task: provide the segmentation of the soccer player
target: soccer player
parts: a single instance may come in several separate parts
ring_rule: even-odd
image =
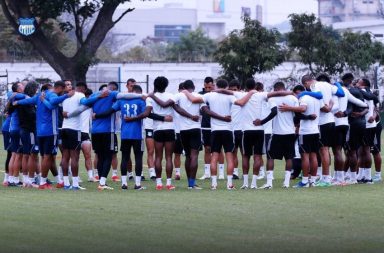
[[[375,136],[374,145],[371,149],[371,153],[372,153],[374,159],[375,169],[375,174],[373,178],[373,182],[382,182],[381,169],[382,160],[381,155],[381,139],[382,125],[381,118],[379,112],[377,108],[379,108],[379,104],[376,104],[376,109],[377,109],[376,113],[377,115],[376,119],[377,125],[375,131]]]
[[[32,98],[28,98],[14,102],[15,105],[29,105],[33,104],[37,105],[36,118],[36,124],[39,148],[40,153],[42,157],[41,166],[41,176],[39,189],[52,189],[51,185],[47,183],[47,179],[48,171],[51,170],[57,181],[56,188],[63,188],[64,185],[57,173],[56,163],[55,162],[57,151],[58,118],[58,111],[57,106],[65,100],[73,95],[75,91],[71,91],[63,95],[65,88],[65,83],[61,81],[55,82],[53,90],[49,89],[36,95]]]
[[[267,164],[271,158],[268,152],[267,153],[268,147],[268,145],[270,141],[272,133],[272,121],[268,121],[263,125],[264,133],[264,138],[263,153],[265,153],[267,159]],[[262,106],[261,117],[264,118],[268,116],[271,112],[270,104],[266,101],[263,101]],[[261,165],[259,173],[258,180],[262,179],[266,176],[265,175],[264,161],[262,156],[261,161]],[[259,92],[264,92],[264,87],[263,83],[259,82],[256,82],[256,90]]]
[[[153,129],[153,120],[147,117],[148,118],[144,118],[143,123],[144,128],[145,132],[145,144],[147,152],[147,164],[148,168],[149,176],[151,180],[155,180],[156,178],[155,168],[154,159],[154,148]]]
[[[175,111],[174,116],[174,120],[176,139],[175,138],[174,158],[175,176],[175,180],[180,180],[181,178],[181,156],[183,153],[183,147],[180,135],[180,127],[181,115]],[[183,89],[184,91],[183,83],[181,83],[180,82],[178,92],[180,93]]]
[[[8,111],[4,109],[5,119],[2,124],[2,131],[3,139],[4,149],[7,153],[7,156],[5,162],[5,170],[3,182],[3,186],[8,186],[9,172],[9,164],[12,154],[12,152],[10,150],[10,142],[11,144],[10,138],[10,134],[9,130],[11,117],[10,116]],[[13,92],[8,92],[7,95],[8,100],[11,97],[12,93]]]
[[[271,111],[276,112],[276,115],[273,120],[273,126],[271,139],[269,143],[267,152],[270,158],[267,164],[267,183],[261,188],[266,189],[270,189],[273,187],[272,182],[273,179],[274,159],[282,160],[280,159],[285,158],[285,174],[283,188],[289,188],[289,183],[291,175],[292,165],[292,160],[295,156],[295,143],[296,139],[295,132],[294,115],[291,111],[277,110],[277,106],[286,106],[297,107],[299,104],[298,99],[292,95],[286,95],[288,96],[274,97],[270,98],[268,101],[270,105]],[[285,91],[285,86],[283,82],[276,82],[273,87],[275,91]]]

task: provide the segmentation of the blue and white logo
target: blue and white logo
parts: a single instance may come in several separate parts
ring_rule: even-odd
[[[19,32],[23,35],[28,36],[34,33],[35,31],[35,26],[34,24],[35,18],[19,18]]]

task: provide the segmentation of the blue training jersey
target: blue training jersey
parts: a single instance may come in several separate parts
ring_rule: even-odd
[[[33,104],[37,105],[36,118],[36,122],[37,136],[49,136],[58,134],[58,105],[64,101],[68,97],[66,94],[59,96],[55,93],[51,91],[45,91],[45,100],[41,102],[40,97],[41,93],[39,93],[33,97],[25,99],[18,101],[18,104],[23,105],[28,105]]]
[[[123,119],[127,116],[130,117],[134,117],[144,112],[146,107],[145,101],[141,99],[131,99],[129,100],[125,99],[121,99],[114,104],[112,108],[117,111],[120,110],[121,112],[121,119],[122,123],[121,128],[121,139],[142,140],[142,120],[140,120],[129,122],[127,122]]]

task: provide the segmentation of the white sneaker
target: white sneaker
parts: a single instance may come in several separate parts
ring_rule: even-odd
[[[240,189],[249,189],[249,186],[247,185],[242,185]]]
[[[376,176],[376,175],[372,178],[373,182],[381,182],[382,181],[382,177],[380,176]]]
[[[236,190],[235,186],[233,185],[227,185],[227,190]]]
[[[83,183],[83,181],[79,176],[78,181],[79,183]]]
[[[258,189],[256,185],[251,185],[250,189]]]
[[[225,178],[223,174],[221,175],[219,175],[218,178],[220,180],[224,180]]]
[[[205,174],[200,178],[198,179],[201,180],[210,179],[210,176]]]
[[[282,188],[286,189],[290,188],[290,185],[288,184],[289,185],[283,184]]]
[[[262,189],[268,190],[273,188],[272,185],[266,184],[265,184],[259,188]]]
[[[258,180],[263,179],[264,179],[265,175],[265,174],[264,170],[260,170],[259,173],[258,177],[257,178]]]
[[[345,182],[347,183],[345,184],[349,185],[353,185],[358,184],[357,180],[349,180]]]

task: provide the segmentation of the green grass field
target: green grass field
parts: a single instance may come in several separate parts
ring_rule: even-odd
[[[82,183],[88,190],[75,192],[61,190],[43,191],[34,189],[12,188],[0,187],[0,211],[1,215],[0,238],[0,252],[186,252],[364,252],[384,252],[383,218],[384,202],[383,192],[384,185],[380,183],[373,185],[358,185],[343,187],[299,189],[281,189],[283,175],[282,170],[282,163],[277,163],[273,190],[248,190],[226,191],[224,181],[220,181],[218,191],[209,191],[210,181],[198,182],[204,189],[200,191],[190,191],[186,189],[187,184],[184,174],[182,180],[176,183],[177,189],[172,192],[164,191],[156,192],[154,183],[147,181],[143,183],[149,189],[139,192],[132,190],[133,183],[129,182],[131,190],[121,191],[119,183],[109,183],[116,189],[112,191],[97,192],[95,183]],[[81,160],[82,179],[86,179],[83,160]],[[6,153],[1,152],[0,160],[2,169]],[[241,186],[243,180],[235,181],[237,187]],[[198,174],[202,174],[201,165]],[[264,182],[258,181],[259,186]]]

